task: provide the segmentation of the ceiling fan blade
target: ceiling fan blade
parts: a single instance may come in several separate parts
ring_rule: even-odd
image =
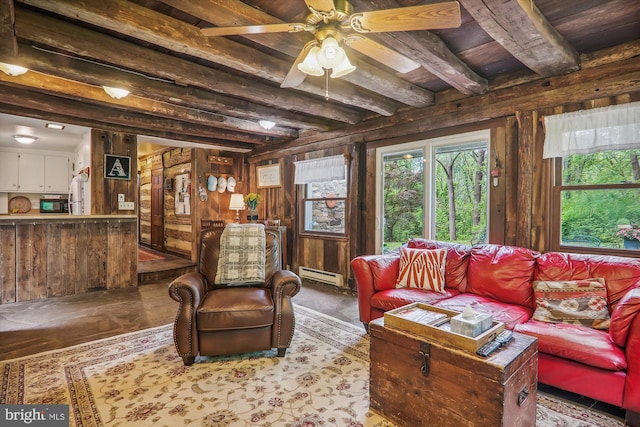
[[[309,29],[308,25],[301,23],[283,23],[279,24],[251,25],[247,26],[217,27],[202,28],[201,31],[207,37],[215,36],[244,35],[253,34],[276,33],[281,32],[294,32],[305,31]]]
[[[296,59],[285,78],[282,82],[280,86],[282,88],[295,87],[303,82],[307,75],[296,67],[302,62],[303,62],[309,52],[313,46],[317,45],[317,41],[313,40],[307,43],[306,43],[296,58]]]
[[[324,12],[329,12],[335,9],[334,0],[304,0],[308,8],[313,11]]]
[[[456,0],[452,2],[447,2],[390,9],[357,13],[350,16],[350,25],[355,31],[364,33],[369,32],[384,32],[405,31],[454,28],[461,26],[460,5]]]
[[[406,73],[414,70],[420,67],[420,64],[397,52],[379,43],[360,35],[353,35],[346,38],[345,42],[348,46],[361,53],[368,56],[385,65],[401,73]]]

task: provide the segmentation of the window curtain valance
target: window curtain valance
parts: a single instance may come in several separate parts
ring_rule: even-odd
[[[337,180],[342,180],[346,178],[346,158],[341,154],[336,156],[327,157],[316,159],[306,160],[294,162],[295,168],[295,173],[294,184],[307,184],[317,182]]]
[[[546,132],[543,151],[543,158],[562,157],[574,154],[587,154],[607,150],[640,148],[640,102],[592,109],[544,117],[545,132]]]

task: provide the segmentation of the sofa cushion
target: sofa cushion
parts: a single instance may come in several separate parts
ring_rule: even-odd
[[[472,248],[468,271],[468,287],[467,291],[507,303],[517,304],[533,309],[534,305],[532,284],[537,258],[540,253],[524,248],[489,244]]]
[[[507,329],[513,329],[515,325],[526,322],[530,319],[533,310],[529,308],[517,305],[505,303],[490,298],[468,293],[454,295],[450,298],[441,300],[433,304],[439,307],[455,311],[462,312],[467,305],[470,305],[475,311],[483,313],[490,313],[494,321],[504,322]]]
[[[415,238],[409,240],[407,244],[408,248],[430,249],[447,248],[447,253],[445,271],[445,287],[455,289],[461,292],[465,292],[467,285],[467,271],[472,247],[467,245],[425,239],[423,238]]]
[[[614,308],[616,304],[627,292],[636,287],[640,286],[640,259],[625,257],[582,254],[573,254],[557,252],[549,252],[538,256],[535,280],[571,280],[584,279],[592,277],[601,277],[605,279],[610,313]]]
[[[400,250],[401,255],[399,273],[396,284],[397,287],[417,288],[444,293],[445,278],[444,274],[445,268],[447,249],[415,249],[402,246]]]
[[[436,292],[413,288],[400,288],[396,289],[389,289],[375,293],[371,298],[371,306],[378,309],[386,311],[416,302],[432,305],[441,300],[451,297],[459,293],[455,290],[449,289],[445,289],[443,293]]]
[[[609,329],[610,317],[607,308],[607,297],[604,279],[600,278],[593,279],[562,281],[534,281],[533,283],[536,306],[533,316],[534,320],[552,323],[562,323],[579,324],[597,329]]]
[[[611,318],[611,323],[609,331],[610,339],[616,344],[621,347],[626,347],[627,339],[633,321],[640,311],[640,288],[635,288],[627,293],[618,303],[612,313]]]
[[[603,331],[578,325],[566,324],[561,323],[553,324],[531,320],[524,324],[517,325],[514,331],[527,334],[538,338],[538,348],[539,352],[550,354],[567,359],[572,360],[588,365],[612,371],[625,370],[627,366],[625,354],[623,350],[610,341],[607,331]]]
[[[399,262],[400,258],[399,254],[395,254],[391,255],[387,254],[383,254],[369,260],[368,263],[373,279],[373,288],[377,291],[393,288],[396,286],[396,282],[399,272]]]

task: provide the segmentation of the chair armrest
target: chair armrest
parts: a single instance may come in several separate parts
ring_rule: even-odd
[[[293,337],[295,327],[294,310],[291,297],[295,296],[299,292],[301,285],[301,280],[298,275],[288,270],[277,270],[271,277],[266,286],[270,288],[274,305],[274,325],[272,329],[272,346],[279,349],[286,348],[290,345]]]
[[[301,280],[298,275],[288,270],[277,270],[272,276],[268,284],[268,286],[271,290],[272,295],[277,305],[276,298],[281,298],[282,296],[289,297],[293,297],[299,292],[301,285]]]
[[[199,354],[198,340],[193,338],[197,337],[196,312],[205,297],[206,289],[206,280],[204,276],[196,272],[190,272],[180,276],[169,284],[168,291],[171,298],[180,303],[174,322],[174,339],[178,353],[182,357],[194,357]]]

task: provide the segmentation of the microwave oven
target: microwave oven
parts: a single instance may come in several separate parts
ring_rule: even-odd
[[[68,199],[40,199],[40,213],[69,213],[69,206]]]

